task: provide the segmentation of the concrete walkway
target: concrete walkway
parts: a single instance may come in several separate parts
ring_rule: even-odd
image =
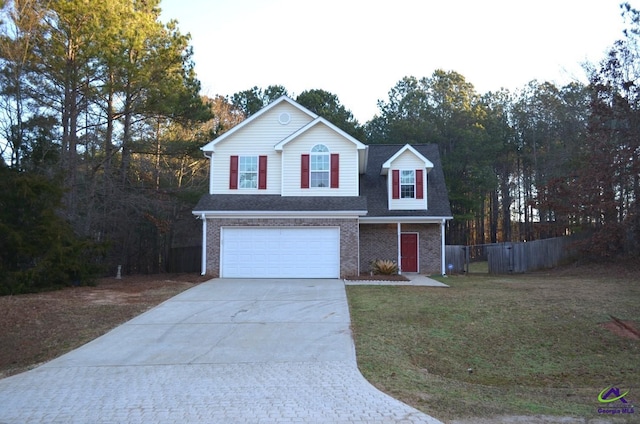
[[[414,286],[437,287],[449,287],[449,286],[438,281],[421,274],[415,273],[405,273],[404,276],[408,278],[408,281],[396,281],[374,280],[345,280],[345,285],[383,285],[406,286]]]
[[[232,280],[216,279],[188,290],[80,348],[31,371],[0,380],[0,423],[317,423],[440,423],[434,419],[378,391],[363,378],[357,369],[344,284],[341,280]]]

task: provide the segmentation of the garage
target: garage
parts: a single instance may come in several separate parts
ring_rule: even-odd
[[[221,277],[226,278],[338,278],[340,273],[340,229],[335,227],[221,227],[221,250],[220,255]]]

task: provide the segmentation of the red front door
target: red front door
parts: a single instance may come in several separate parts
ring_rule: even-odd
[[[401,272],[418,272],[418,234],[401,234]]]

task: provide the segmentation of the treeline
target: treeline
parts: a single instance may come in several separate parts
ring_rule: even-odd
[[[582,234],[582,254],[590,258],[640,254],[640,129],[640,12],[623,3],[622,14],[628,28],[599,64],[584,66],[590,82],[585,85],[575,82],[561,87],[551,83],[534,81],[515,93],[503,91],[478,94],[461,74],[439,70],[424,78],[405,77],[390,90],[388,99],[379,102],[380,114],[364,125],[368,143],[412,143],[431,142],[439,145],[455,220],[449,224],[446,241],[450,244],[477,244],[510,241],[525,241],[571,234]]]
[[[4,160],[0,164],[0,292],[19,292],[54,285],[85,282],[98,271],[112,273],[119,264],[125,273],[165,272],[170,247],[198,244],[200,227],[190,211],[208,187],[208,165],[199,148],[283,94],[295,97],[282,86],[255,87],[228,97],[201,98],[199,82],[195,74],[189,35],[181,33],[176,22],[160,22],[159,0],[134,1],[128,0],[11,0],[2,7],[0,18],[0,152]],[[578,232],[593,233],[590,253],[597,255],[638,254],[639,229],[637,194],[639,186],[638,45],[640,13],[626,5],[622,7],[629,29],[601,63],[588,69],[590,83],[563,86],[533,82],[519,91],[478,94],[460,73],[437,71],[427,78],[405,77],[390,90],[388,99],[379,101],[379,114],[362,126],[334,94],[319,89],[302,92],[294,99],[366,143],[435,143],[439,144],[455,219],[446,234],[451,244],[527,240]]]
[[[0,41],[0,137],[3,160],[2,179],[0,237],[0,292],[16,292],[69,283],[85,284],[98,268],[115,275],[115,264],[122,264],[126,273],[162,271],[167,250],[181,235],[178,225],[191,225],[190,207],[203,190],[206,172],[198,147],[212,137],[211,106],[200,97],[200,85],[195,75],[189,36],[181,33],[175,22],[161,23],[159,1],[103,0],[11,0],[2,7]]]

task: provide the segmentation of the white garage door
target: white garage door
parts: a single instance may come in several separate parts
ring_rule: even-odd
[[[221,276],[225,278],[339,278],[339,228],[326,227],[282,228],[247,228],[223,227],[221,234]]]

